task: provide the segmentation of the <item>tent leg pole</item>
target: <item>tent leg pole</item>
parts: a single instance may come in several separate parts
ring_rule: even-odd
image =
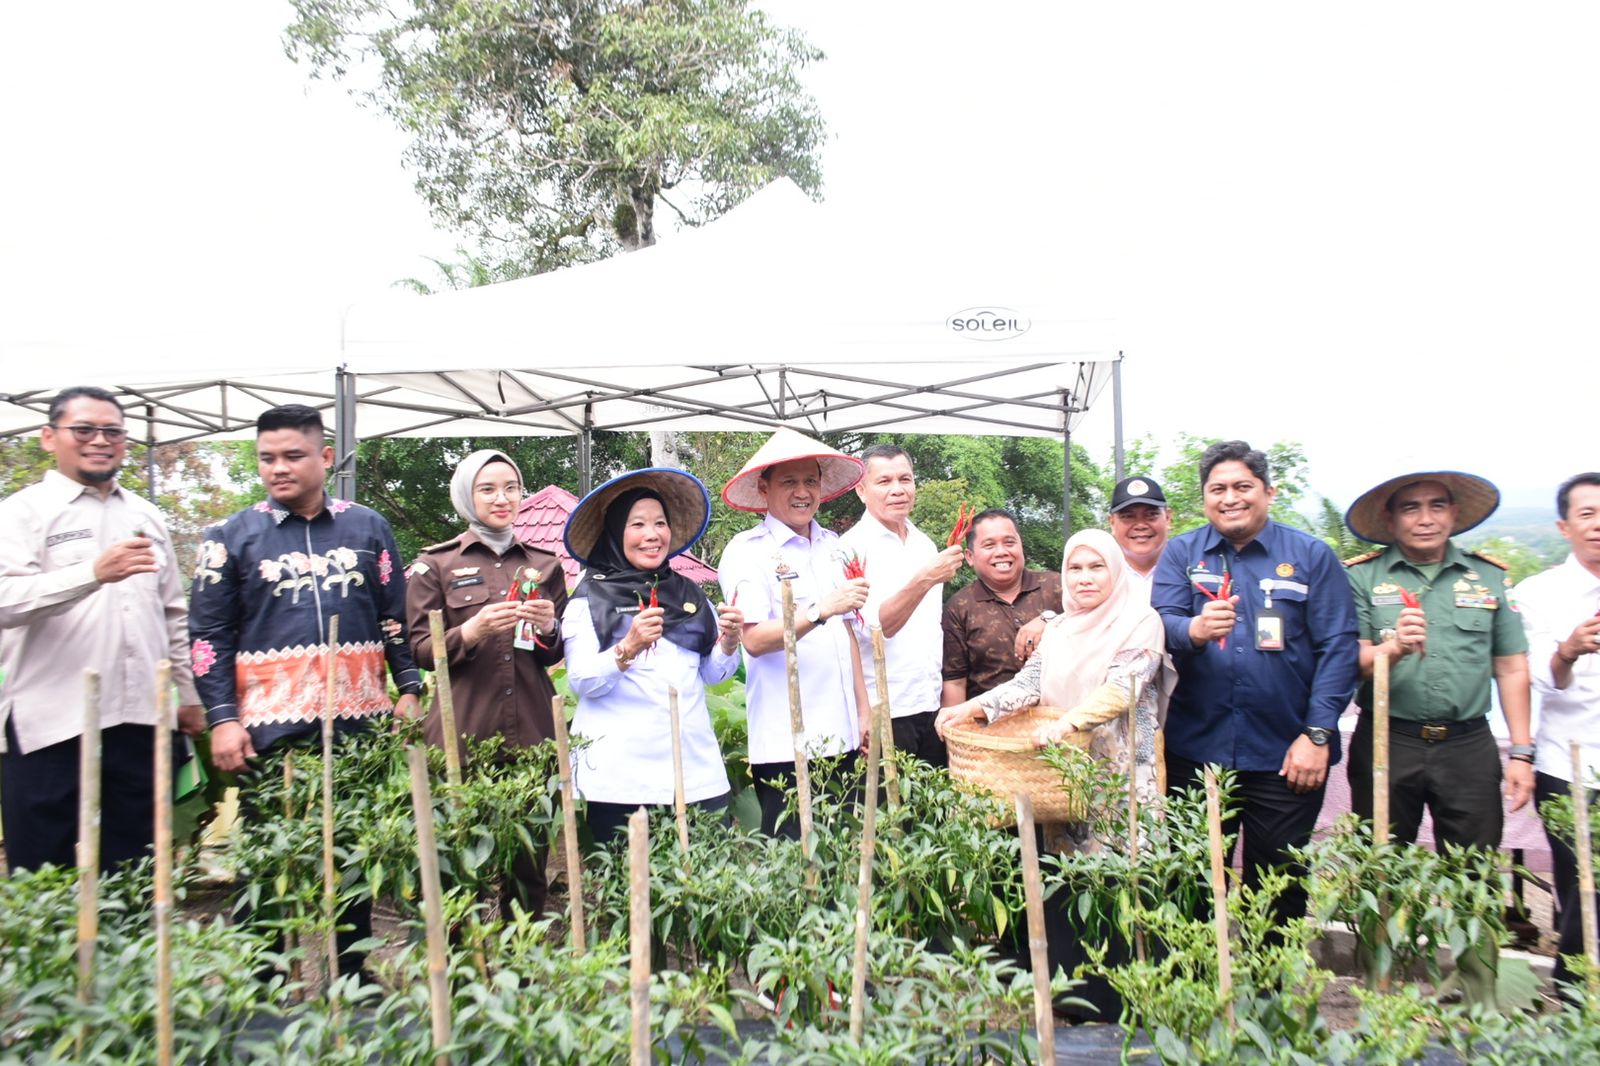
[[[154,504],[157,500],[158,489],[157,480],[155,425],[154,427],[155,409],[154,405],[146,405],[145,409],[147,433],[146,452],[146,463],[147,497]]]
[[[580,498],[588,495],[592,487],[592,405],[586,405],[584,411],[584,423],[579,439],[579,494]]]
[[[1072,534],[1071,495],[1071,450],[1072,436],[1070,426],[1070,404],[1068,398],[1064,395],[1063,400],[1063,529],[1065,538],[1070,538]]]
[[[1113,363],[1112,380],[1114,428],[1114,468],[1115,480],[1119,482],[1126,476],[1125,463],[1122,393],[1122,355],[1119,351],[1118,359]]]
[[[355,447],[357,443],[356,423],[355,375],[342,368],[336,371],[334,445],[335,459],[333,497],[353,501],[356,495],[357,475]]]

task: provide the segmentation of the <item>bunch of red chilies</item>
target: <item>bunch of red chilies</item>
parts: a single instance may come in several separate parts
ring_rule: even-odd
[[[976,513],[976,509],[963,500],[958,509],[958,517],[955,525],[947,539],[947,547],[951,547],[964,544],[967,535],[971,528],[972,521]]]
[[[1214,592],[1198,581],[1194,581],[1194,587],[1209,599],[1216,600],[1228,600],[1231,593],[1231,572],[1225,572],[1223,578],[1219,592]],[[1227,637],[1223,636],[1218,642],[1219,649],[1225,652],[1227,645]]]
[[[505,598],[506,602],[520,602],[537,600],[541,597],[538,582],[540,575],[537,570],[531,570],[527,578],[522,577],[526,568],[519,566],[515,572],[509,589]],[[537,647],[545,650],[549,647],[540,637],[535,627],[533,638]]]
[[[843,569],[844,576],[847,581],[866,578],[866,565],[864,559],[852,550],[847,553],[842,553]],[[857,622],[864,625],[864,620],[859,608],[853,612]]]

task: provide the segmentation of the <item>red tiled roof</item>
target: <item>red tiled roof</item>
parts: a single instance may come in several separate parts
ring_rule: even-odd
[[[569,589],[576,584],[582,566],[567,554],[563,539],[564,527],[579,498],[565,489],[555,485],[548,485],[523,500],[513,525],[514,534],[521,542],[556,555],[562,564]],[[686,552],[670,560],[672,568],[695,583],[704,585],[717,582],[717,571],[692,553]]]

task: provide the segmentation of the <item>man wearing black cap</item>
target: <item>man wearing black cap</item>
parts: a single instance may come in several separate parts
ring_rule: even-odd
[[[1414,843],[1424,808],[1431,811],[1436,842],[1496,849],[1503,829],[1500,754],[1488,722],[1491,678],[1496,685],[1513,744],[1504,777],[1512,809],[1521,808],[1533,793],[1533,747],[1530,726],[1530,679],[1523,626],[1505,602],[1510,579],[1503,564],[1487,556],[1459,549],[1450,538],[1482,523],[1498,506],[1499,492],[1484,478],[1456,472],[1423,472],[1391,478],[1361,496],[1346,515],[1346,524],[1358,537],[1388,546],[1346,562],[1356,602],[1362,687],[1356,699],[1363,711],[1351,743],[1348,770],[1353,809],[1363,818],[1372,817],[1373,669],[1380,654],[1390,660],[1390,814],[1394,839]],[[1493,944],[1463,953],[1460,973],[1469,998],[1492,1000]]]
[[[1148,597],[1153,572],[1167,543],[1171,528],[1171,512],[1161,486],[1149,477],[1134,476],[1122,480],[1115,486],[1110,507],[1110,531],[1122,551],[1132,576],[1136,577]]]

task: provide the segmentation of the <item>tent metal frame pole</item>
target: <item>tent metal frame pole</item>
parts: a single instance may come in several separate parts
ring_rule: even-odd
[[[145,409],[146,433],[146,463],[147,497],[153,503],[157,502],[158,491],[156,458],[155,454],[156,444],[154,427],[155,423],[155,405],[147,403]]]
[[[356,426],[356,376],[341,366],[336,372],[334,406],[334,448],[335,458],[333,496],[340,499],[354,502],[357,492],[357,475],[356,446],[358,442]]]
[[[1112,394],[1114,429],[1114,467],[1115,479],[1118,483],[1126,476],[1125,463],[1122,394],[1122,354],[1119,350],[1118,357],[1112,368]]]
[[[584,416],[578,443],[579,475],[580,498],[587,496],[591,490],[592,486],[593,404],[586,404],[584,408]]]
[[[1071,446],[1072,442],[1071,423],[1072,406],[1070,393],[1063,391],[1062,397],[1063,483],[1063,521],[1064,539],[1068,539],[1072,536],[1071,493],[1072,482],[1071,467]]]

